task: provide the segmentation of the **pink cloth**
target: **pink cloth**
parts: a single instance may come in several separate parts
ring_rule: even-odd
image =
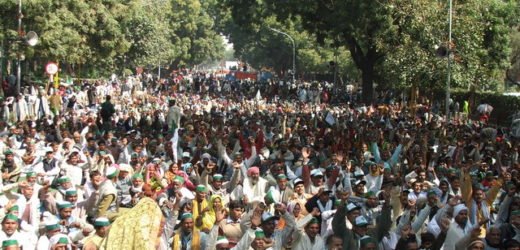
[[[181,176],[184,180],[185,181],[184,186],[189,189],[189,190],[194,191],[196,187],[191,181],[189,178],[189,177],[184,171],[178,170],[177,169],[176,175]]]
[[[259,174],[259,168],[255,166],[256,167],[252,167],[247,170],[247,175],[250,176],[253,174]]]

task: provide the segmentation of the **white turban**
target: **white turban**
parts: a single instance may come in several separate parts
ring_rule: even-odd
[[[456,217],[460,212],[464,210],[468,210],[468,208],[463,204],[459,204],[454,207],[453,217]]]

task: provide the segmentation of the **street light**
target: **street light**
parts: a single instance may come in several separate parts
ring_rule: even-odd
[[[296,71],[295,63],[296,59],[295,54],[295,42],[293,38],[288,34],[279,30],[269,27],[269,29],[275,32],[286,36],[291,40],[293,48],[293,60],[292,64],[293,64],[292,70],[293,76],[292,74],[293,83],[295,83],[295,79]]]
[[[451,74],[451,61],[452,31],[452,1],[454,0],[449,0],[449,12],[448,16],[449,16],[448,22],[449,24],[449,29],[448,27],[449,32],[447,52],[447,59],[448,63],[447,68],[447,73],[446,94],[446,100],[445,106],[446,104],[446,111],[445,109],[446,114],[446,118],[448,121],[449,117],[449,113],[450,95]]]
[[[22,28],[22,21],[23,17],[22,10],[22,0],[18,0],[18,13],[17,17],[18,21],[18,33],[19,39],[20,39],[25,42],[30,46],[35,46],[38,42],[38,35],[33,31],[29,31],[26,35]],[[18,95],[20,93],[21,83],[21,66],[22,56],[25,60],[25,58],[24,54],[18,53],[17,56],[17,75],[16,90]]]

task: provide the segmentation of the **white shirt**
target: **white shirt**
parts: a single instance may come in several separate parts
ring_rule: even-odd
[[[12,239],[17,240],[17,241],[24,250],[26,249],[30,250],[35,249],[36,244],[37,240],[36,235],[32,234],[25,233],[17,231],[9,237],[2,229],[0,232],[0,242],[2,242],[6,240],[10,240]]]
[[[293,241],[294,241],[292,249],[297,250],[321,250],[325,249],[325,243],[321,236],[318,233],[315,237],[313,242],[304,230],[304,228],[313,218],[312,214],[309,214],[296,223],[298,228],[294,231],[293,236]]]
[[[473,228],[471,224],[468,219],[465,227],[461,228],[459,224],[454,221],[451,224],[446,237],[445,242],[443,246],[443,250],[456,250],[455,246],[458,241],[471,232],[472,228]]]
[[[260,177],[259,176],[258,181],[254,186],[250,181],[250,178],[246,178],[244,181],[243,186],[243,194],[248,197],[249,201],[250,202],[259,201],[263,201],[264,197],[266,193],[266,188],[268,183],[264,178]]]

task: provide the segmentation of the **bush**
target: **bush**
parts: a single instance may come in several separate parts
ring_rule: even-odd
[[[485,103],[490,105],[494,108],[490,117],[489,122],[502,126],[510,126],[511,124],[513,115],[520,111],[520,97],[502,95],[502,93],[486,92],[471,92],[459,90],[451,90],[450,96],[455,102],[459,102],[462,111],[464,101],[470,101],[470,110],[471,114],[475,119],[479,115],[476,109],[477,109],[478,105]],[[437,91],[435,94],[435,99],[440,100],[445,100],[445,92],[441,91]],[[473,101],[470,99],[473,95]]]

